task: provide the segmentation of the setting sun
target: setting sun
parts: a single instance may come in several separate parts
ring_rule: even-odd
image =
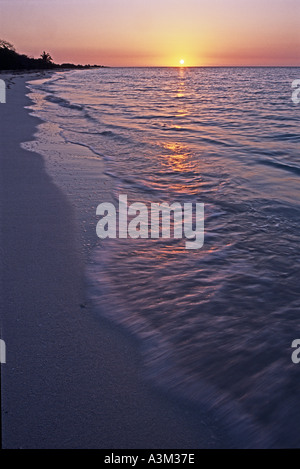
[[[182,58],[180,61],[181,66],[182,64],[183,66],[185,62]]]

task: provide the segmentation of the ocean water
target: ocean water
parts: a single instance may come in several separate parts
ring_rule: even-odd
[[[49,150],[57,135],[67,145],[76,144],[89,149],[93,163],[93,182],[103,170],[110,182],[109,191],[100,197],[90,178],[81,175],[74,161],[73,193],[93,207],[94,218],[87,221],[96,230],[97,219],[94,208],[100,203],[112,200],[117,204],[119,194],[127,194],[129,202],[205,203],[205,241],[202,250],[185,250],[185,240],[116,239],[98,240],[94,230],[87,269],[89,292],[100,314],[123,326],[140,339],[145,375],[152,383],[199,406],[211,408],[233,430],[245,433],[250,445],[259,443],[266,446],[300,446],[298,427],[300,419],[300,366],[292,362],[292,340],[300,339],[299,250],[300,209],[300,108],[291,101],[291,82],[300,78],[300,68],[142,68],[132,69],[121,68],[57,73],[52,78],[30,84],[34,112],[46,122],[36,138],[45,140]],[[62,148],[59,160],[63,170],[64,152]],[[82,166],[89,167],[90,161],[83,157]]]

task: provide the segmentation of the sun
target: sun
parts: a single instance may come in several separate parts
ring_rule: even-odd
[[[182,58],[180,61],[180,65],[184,65],[185,62]]]

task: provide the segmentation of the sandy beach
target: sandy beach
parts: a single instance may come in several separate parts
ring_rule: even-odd
[[[4,448],[205,448],[230,446],[223,429],[203,410],[193,408],[183,401],[177,401],[152,388],[142,378],[140,371],[140,357],[137,343],[116,326],[95,314],[85,292],[84,261],[73,207],[65,195],[54,183],[46,171],[43,159],[39,154],[21,149],[20,143],[32,140],[39,120],[31,116],[26,108],[30,103],[25,85],[34,75],[22,75],[12,78],[7,94],[7,104],[0,104],[1,122],[1,238],[2,296],[1,307],[2,335],[7,347],[7,364],[2,366],[2,431]]]

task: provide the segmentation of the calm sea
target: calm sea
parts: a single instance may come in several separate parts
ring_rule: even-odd
[[[155,384],[198,405],[208,405],[234,427],[247,431],[268,445],[299,446],[300,397],[300,366],[291,362],[292,341],[300,338],[300,256],[299,241],[300,219],[300,106],[291,101],[291,81],[300,78],[300,68],[142,68],[132,69],[121,68],[57,73],[49,80],[32,84],[33,109],[46,122],[36,139],[46,140],[49,151],[55,138],[81,145],[90,149],[90,157],[82,156],[81,166],[74,160],[72,189],[78,199],[84,199],[85,206],[93,205],[93,218],[86,221],[94,229],[87,272],[90,293],[101,314],[122,325],[140,339],[144,360],[145,375]],[[109,199],[117,202],[119,194],[127,194],[129,202],[197,202],[205,204],[205,242],[202,250],[186,251],[184,240],[97,240],[95,206]],[[95,185],[98,171],[110,180],[108,197],[100,200]],[[60,174],[64,174],[64,148],[62,144],[56,163]],[[89,167],[92,161],[93,178],[82,176],[78,168]]]

